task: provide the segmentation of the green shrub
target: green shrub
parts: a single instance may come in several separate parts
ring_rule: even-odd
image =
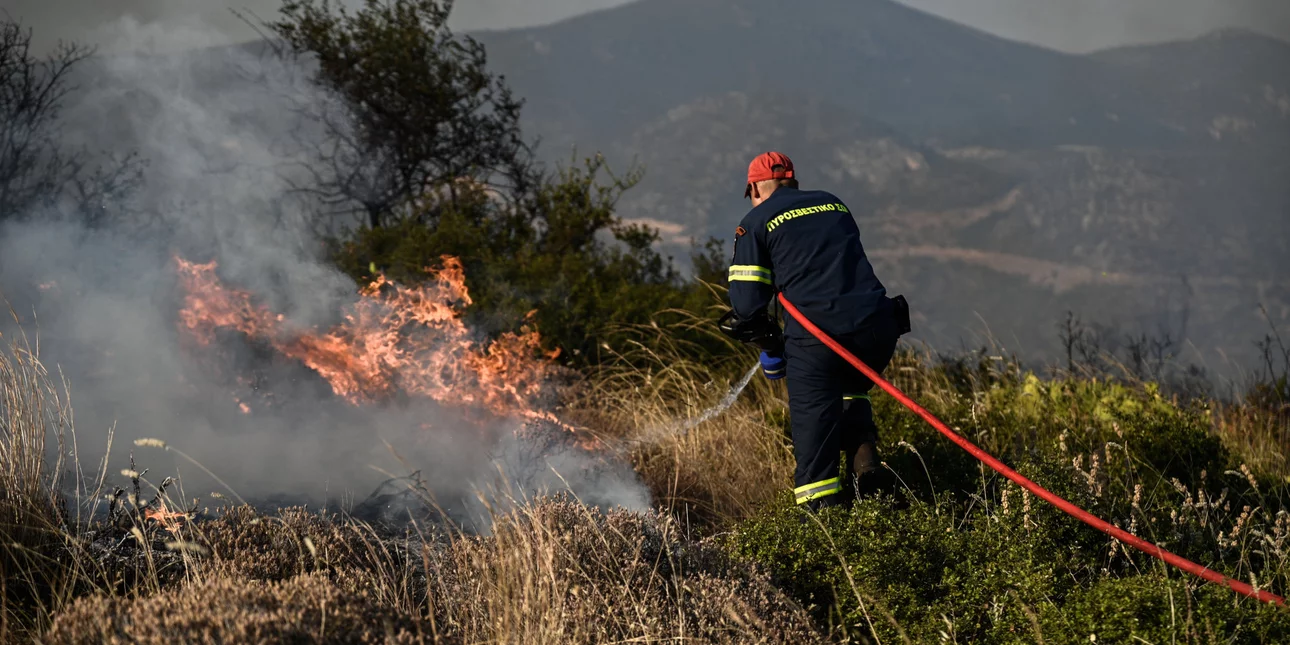
[[[654,248],[658,233],[642,225],[623,222],[613,214],[615,199],[638,180],[635,174],[600,183],[600,175],[607,172],[602,158],[586,160],[584,168],[570,167],[536,188],[533,198],[515,205],[494,198],[483,185],[459,187],[454,200],[429,201],[388,226],[361,229],[336,243],[333,256],[339,267],[359,281],[371,279],[373,267],[395,281],[414,284],[426,278],[425,268],[442,266],[442,255],[462,259],[473,304],[468,310],[469,322],[490,332],[509,330],[527,322],[535,324],[549,348],[560,348],[566,364],[585,365],[597,362],[609,328],[648,322],[656,312],[671,309],[701,311],[713,302],[712,293],[698,281],[686,278]],[[695,257],[699,280],[717,281],[719,245],[711,243]]]
[[[906,637],[915,642],[1046,642],[1087,642],[1094,632],[1100,642],[1212,642],[1276,642],[1290,626],[1290,613],[1275,611],[1174,570],[1070,517],[980,464],[890,397],[874,395],[884,459],[915,499],[908,509],[896,510],[885,500],[866,500],[850,512],[828,511],[811,520],[787,499],[739,528],[731,538],[733,552],[767,569],[778,584],[838,633],[859,637],[874,633],[887,643]],[[1088,380],[1042,380],[1015,370],[999,369],[991,373],[947,363],[916,373],[901,370],[908,356],[895,362],[903,387],[918,392],[934,414],[1028,478],[1111,523],[1230,576],[1284,594],[1290,583],[1290,517],[1283,508],[1285,487],[1246,468],[1215,437],[1203,406],[1177,405],[1161,397],[1157,389]]]
[[[955,632],[974,641],[1028,626],[1024,612],[1004,610],[1016,604],[1016,597],[1032,601],[1066,593],[1073,583],[1072,574],[1085,574],[1086,562],[1055,532],[1036,531],[1033,521],[1024,527],[1020,513],[1004,521],[967,519],[945,494],[937,504],[917,503],[900,513],[881,502],[867,500],[851,512],[822,513],[820,524],[801,521],[798,509],[782,507],[744,526],[736,538],[736,552],[768,567],[775,580],[826,624],[852,634],[867,632],[870,621],[882,638],[897,637],[902,631],[916,642],[934,641],[945,626],[940,616],[952,617]],[[990,522],[990,527],[975,526],[976,521]],[[1065,551],[1074,558],[1053,557]]]
[[[1165,579],[1161,576],[1135,576],[1121,579],[1105,579],[1071,594],[1059,610],[1054,604],[1039,607],[1043,635],[1047,643],[1089,643],[1095,636],[1096,642],[1201,643],[1223,642],[1234,643],[1280,643],[1290,641],[1290,611],[1270,605],[1260,606],[1248,600],[1239,599],[1227,590],[1211,585],[1198,586],[1193,580]]]

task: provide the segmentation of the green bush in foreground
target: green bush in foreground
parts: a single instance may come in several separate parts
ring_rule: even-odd
[[[916,501],[902,512],[883,500],[866,500],[850,512],[832,511],[808,519],[787,500],[741,526],[731,540],[733,551],[766,568],[777,583],[834,631],[852,636],[876,635],[885,642],[1041,642],[1222,642],[1243,643],[1290,642],[1290,611],[1262,605],[1171,568],[1063,514],[977,462],[886,395],[875,396],[886,458]],[[921,395],[930,411],[1032,480],[1110,522],[1219,572],[1284,595],[1290,583],[1290,517],[1284,509],[1285,486],[1240,465],[1212,433],[1204,408],[1174,405],[1153,388],[1094,381],[1043,381],[1011,369],[981,369],[958,381],[943,367],[899,385]]]

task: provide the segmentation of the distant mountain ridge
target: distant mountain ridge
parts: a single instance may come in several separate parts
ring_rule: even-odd
[[[526,117],[553,159],[567,159],[567,145],[609,152],[611,161],[641,160],[648,178],[622,201],[623,214],[645,220],[675,222],[695,237],[725,233],[725,221],[741,208],[738,188],[745,159],[766,148],[782,148],[798,156],[806,177],[816,177],[871,207],[858,211],[951,210],[996,199],[1020,184],[1036,182],[1016,208],[1042,212],[1038,226],[1060,231],[1068,247],[1048,250],[1071,259],[1145,263],[1135,231],[1203,244],[1186,233],[1212,230],[1196,207],[1217,192],[1242,205],[1227,229],[1252,230],[1274,219],[1285,201],[1269,180],[1290,150],[1290,44],[1251,32],[1226,31],[1191,41],[1112,50],[1089,56],[1066,54],[999,38],[887,0],[817,0],[790,8],[773,0],[644,0],[542,27],[476,34],[489,48],[491,62],[526,99]],[[1015,238],[1020,226],[1006,222],[987,231],[962,231],[994,246],[1034,242]],[[1089,209],[1109,211],[1085,216],[1077,230],[1068,230],[1063,213]],[[1188,173],[1212,171],[1211,162],[1221,164],[1211,184]],[[1174,271],[1177,264],[1147,262],[1141,270]],[[884,168],[881,189],[872,184],[877,168]],[[1089,238],[1113,234],[1111,244]],[[979,147],[984,158],[964,152]]]
[[[1183,123],[1191,112],[1209,116],[1204,132],[1217,141],[1232,140],[1274,146],[1290,147],[1290,129],[1285,124],[1290,115],[1290,43],[1251,31],[1230,29],[1215,32],[1198,39],[1147,46],[1117,48],[1092,54],[1093,58],[1133,73],[1157,93],[1176,96],[1177,100],[1167,108],[1173,118]],[[1280,123],[1280,128],[1268,130],[1267,123]]]
[[[884,281],[917,301],[921,338],[943,344],[957,340],[978,312],[988,312],[995,332],[1013,334],[1017,344],[1040,357],[1056,337],[1046,325],[1070,307],[1094,319],[1147,327],[1186,310],[1187,332],[1198,346],[1246,351],[1266,326],[1257,304],[1266,303],[1276,319],[1290,326],[1290,46],[1250,32],[1225,31],[1194,40],[1073,55],[1009,41],[885,0],[643,0],[542,27],[473,34],[488,47],[489,63],[525,101],[525,127],[547,161],[568,163],[571,145],[583,156],[602,150],[615,170],[639,161],[647,176],[617,204],[620,215],[659,226],[666,249],[680,258],[710,234],[726,241],[746,207],[741,188],[748,158],[769,148],[792,154],[806,185],[834,191],[850,204]],[[269,55],[256,43],[236,48],[213,48],[162,61],[150,83],[170,86],[168,99],[226,105],[247,141],[270,142],[284,134],[284,102],[245,98],[264,91],[260,80],[240,69],[249,57]],[[95,150],[166,144],[147,136],[158,97],[139,95],[111,60],[84,69],[94,99],[70,113],[93,125],[79,129]],[[211,154],[221,163],[237,159],[237,141]]]
[[[823,98],[887,124],[915,138],[955,145],[1033,146],[1067,144],[1110,145],[1169,145],[1204,137],[1210,118],[1185,111],[1177,118],[1163,119],[1157,108],[1183,96],[1146,82],[1140,70],[1093,56],[1073,55],[1008,41],[887,0],[816,0],[790,6],[775,0],[644,0],[544,27],[474,34],[489,47],[492,63],[528,101],[529,117],[554,137],[596,142],[622,128],[631,128],[668,109],[704,96],[732,92],[784,91],[804,97]]]
[[[790,5],[772,0],[644,0],[544,27],[475,34],[489,49],[491,63],[526,100],[526,119],[553,159],[567,159],[568,146],[605,151],[620,166],[635,158],[645,165],[647,179],[621,199],[622,215],[663,225],[672,250],[683,255],[685,239],[715,235],[724,240],[748,204],[740,199],[743,169],[753,154],[772,147],[793,155],[806,185],[833,190],[850,202],[882,276],[894,287],[916,295],[924,338],[951,343],[984,311],[994,331],[1041,356],[1053,343],[1053,331],[1033,320],[1056,321],[1067,307],[1095,319],[1151,330],[1167,322],[1200,345],[1237,352],[1266,328],[1257,305],[1271,303],[1278,320],[1289,323],[1290,273],[1290,59],[1290,44],[1251,32],[1222,31],[1200,39],[1075,55],[1005,40],[887,0],[817,0]]]

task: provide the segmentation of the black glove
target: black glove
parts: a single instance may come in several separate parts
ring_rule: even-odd
[[[722,316],[718,323],[719,327],[724,334],[737,341],[756,345],[769,355],[776,356],[782,356],[784,343],[782,332],[779,326],[764,312],[752,318],[742,319],[732,309]]]
[[[912,331],[910,320],[910,315],[908,302],[902,294],[890,299],[893,306],[893,314],[895,318],[898,330],[898,335],[905,335]]]

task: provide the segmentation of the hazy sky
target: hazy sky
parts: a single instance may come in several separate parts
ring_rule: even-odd
[[[1223,27],[1252,28],[1290,40],[1290,0],[900,0],[906,3],[1008,37],[1070,51],[1085,51],[1124,44],[1185,38]],[[229,8],[247,9],[263,17],[272,17],[281,0],[1,0],[0,7],[36,30],[37,47],[43,48],[62,37],[109,46],[125,32],[131,42],[200,45],[252,38],[253,32],[229,12]],[[454,16],[456,30],[515,27],[556,21],[582,12],[623,4],[626,0],[458,0]],[[784,0],[803,10],[809,10],[810,0]]]

